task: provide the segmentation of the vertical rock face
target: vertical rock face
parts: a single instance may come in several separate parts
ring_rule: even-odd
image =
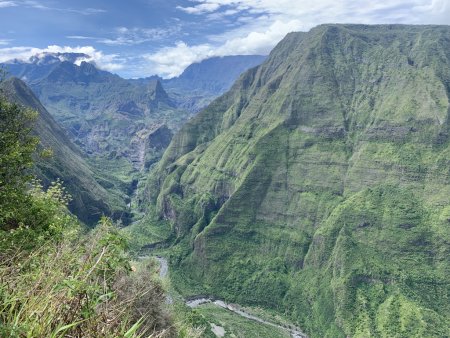
[[[170,99],[159,80],[156,80],[151,82],[148,86],[148,90],[150,94],[151,99],[156,102],[159,102],[170,103]]]
[[[172,138],[172,131],[165,125],[148,126],[147,128],[140,130],[131,140],[131,146],[126,156],[130,158],[136,168],[143,169],[148,168],[160,159],[164,151],[168,146]]]
[[[38,158],[36,165],[37,176],[45,186],[58,179],[62,180],[67,191],[73,197],[68,208],[84,222],[90,225],[95,224],[103,214],[116,218],[121,218],[124,223],[128,223],[130,216],[127,211],[123,196],[113,189],[114,185],[96,172],[88,165],[82,153],[68,138],[63,130],[41,104],[28,87],[20,79],[12,78],[1,84],[1,89],[9,99],[39,112],[39,116],[34,127],[34,133],[39,137],[41,149],[52,149],[53,157],[43,159]]]
[[[139,133],[145,133],[147,125],[161,124],[165,121],[171,121],[178,113],[158,79],[151,82],[146,86],[132,83],[117,76],[97,69],[94,65],[84,62],[79,66],[63,61],[49,76],[33,85],[39,96],[43,98],[43,102],[70,133],[73,140],[89,153],[101,155],[116,154],[113,156],[124,156],[134,164],[133,154],[129,154],[129,148],[133,146],[131,142],[134,136]],[[186,117],[180,113],[181,120]]]
[[[304,33],[290,33],[274,50],[262,66],[248,72],[225,94],[192,119],[175,135],[158,168],[149,179],[148,199],[162,218],[169,218],[179,239],[178,271],[203,286],[206,292],[238,301],[285,310],[315,337],[391,337],[420,336],[440,337],[449,335],[450,309],[449,295],[450,287],[450,197],[449,164],[450,30],[449,26],[403,26],[323,25]]]

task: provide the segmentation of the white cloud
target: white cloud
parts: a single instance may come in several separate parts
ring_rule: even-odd
[[[114,38],[110,38],[98,39],[97,42],[109,45],[133,45],[140,44],[145,42],[162,40],[180,31],[180,27],[176,25],[169,28],[136,28],[118,27],[114,33],[116,35]]]
[[[16,59],[24,62],[28,62],[32,56],[38,56],[47,53],[79,53],[86,54],[87,57],[77,59],[76,64],[80,65],[82,61],[90,62],[94,63],[101,69],[114,72],[123,69],[124,66],[118,56],[119,55],[111,54],[107,55],[91,46],[72,47],[52,45],[44,49],[29,47],[18,47],[0,48],[0,63],[11,61]]]
[[[221,7],[221,5],[216,3],[210,2],[205,2],[198,5],[191,7],[187,7],[177,6],[177,9],[179,9],[187,13],[192,14],[201,14],[213,12],[217,10]]]
[[[166,47],[152,54],[145,55],[145,59],[150,62],[149,68],[164,77],[172,77],[180,75],[185,68],[191,64],[202,60],[208,58],[216,56],[237,55],[268,54],[275,43],[279,41],[288,33],[298,29],[303,26],[300,21],[294,20],[287,22],[282,22],[277,20],[270,25],[265,30],[245,32],[233,32],[220,36],[211,37],[212,43],[189,46],[184,42],[178,42],[174,47]]]
[[[94,37],[78,35],[69,35],[71,36],[67,36],[65,37],[69,39],[82,40],[92,40],[97,38]]]
[[[189,65],[209,57],[242,54],[266,54],[288,33],[294,31],[305,31],[319,24],[326,23],[358,23],[369,24],[392,23],[419,24],[450,24],[450,0],[369,0],[365,2],[350,0],[190,0],[190,4],[184,7],[178,6],[179,11],[191,15],[196,27],[203,27],[198,31],[208,32],[210,27],[221,25],[222,33],[208,36],[203,34],[204,40],[195,44],[186,43],[190,30],[185,29],[189,24],[177,18],[172,18],[173,25],[168,28],[148,28],[120,27],[104,38],[92,37],[80,35],[71,35],[66,38],[81,40],[91,40],[111,46],[131,46],[151,42],[178,41],[174,45],[165,47],[148,54],[128,56],[129,60],[121,59],[116,55],[106,55],[92,47],[77,47],[73,49],[91,48],[86,54],[92,55],[92,61],[104,69],[112,71],[122,70],[122,74],[134,77],[142,77],[156,74],[166,77],[177,76]],[[49,8],[40,1],[30,0],[0,0],[0,8],[18,4],[44,10],[51,10],[71,12],[89,15],[105,11],[100,9]],[[0,48],[0,61],[5,58],[5,53],[30,55],[30,48],[14,51],[10,48]],[[0,40],[0,45],[7,45],[7,40]],[[60,49],[70,48],[55,46]]]
[[[14,1],[0,1],[0,8],[13,7],[14,7],[19,5]]]
[[[191,0],[192,6],[176,8],[189,14],[196,15],[204,14],[204,20],[225,20],[226,15],[241,15],[235,20],[241,26],[221,34],[208,37],[208,42],[202,44],[190,46],[183,42],[178,42],[175,46],[162,48],[154,53],[146,55],[145,59],[150,62],[148,68],[154,70],[159,74],[166,77],[177,76],[190,64],[212,56],[218,56],[242,54],[266,54],[288,33],[294,31],[305,31],[319,24],[326,23],[356,23],[371,24],[394,23],[417,24],[450,24],[450,0],[370,0],[363,3],[352,0],[337,1],[333,0],[304,0],[300,1],[284,0]]]
[[[450,11],[450,0],[370,0],[362,3],[354,0],[345,0],[341,1],[331,0],[304,0],[300,1],[284,0],[191,0],[193,5],[189,11],[195,15],[197,11],[202,13],[203,6],[208,5],[216,11],[220,10],[231,9],[242,11],[247,11],[255,15],[266,14],[274,20],[280,20],[286,22],[295,19],[303,22],[305,27],[310,28],[322,23],[355,22],[371,24],[380,23],[445,23],[450,24],[450,16],[448,16],[446,22],[442,22],[441,17]],[[185,11],[187,8],[179,8]]]
[[[268,54],[275,44],[281,40],[288,33],[299,30],[303,28],[302,22],[298,20],[291,20],[284,22],[280,20],[276,20],[267,27],[266,29],[257,31],[251,31],[245,35],[231,38],[226,40],[224,44],[216,49],[216,53],[220,55],[241,54],[245,55],[256,54]]]
[[[162,49],[155,53],[144,55],[144,59],[150,62],[149,69],[156,73],[166,77],[171,77],[179,75],[186,67],[195,62],[197,62],[209,57],[216,56],[211,46],[207,44],[203,45],[189,46],[183,42],[179,42],[173,47],[167,47]]]

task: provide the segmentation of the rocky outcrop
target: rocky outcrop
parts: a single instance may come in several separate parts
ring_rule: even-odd
[[[130,147],[126,156],[130,158],[135,168],[140,170],[147,169],[158,161],[161,157],[164,151],[170,143],[173,135],[171,130],[165,125],[158,125],[139,130],[131,140]]]
[[[5,65],[14,74],[18,74],[26,80],[45,106],[56,120],[66,129],[71,140],[88,153],[108,158],[113,158],[124,156],[132,163],[141,155],[131,153],[129,148],[134,146],[136,142],[131,140],[139,133],[145,133],[158,125],[168,123],[170,128],[177,128],[190,115],[176,108],[163,88],[159,79],[155,78],[143,83],[123,79],[116,75],[99,69],[92,63],[82,61],[79,66],[74,61],[88,58],[79,54],[69,55],[56,54],[39,56],[27,63],[16,62]]]

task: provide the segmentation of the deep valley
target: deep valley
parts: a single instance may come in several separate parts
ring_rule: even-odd
[[[0,188],[0,271],[0,336],[11,337],[264,337],[357,338],[380,337],[450,337],[450,25],[398,25],[322,24],[306,32],[288,33],[268,55],[239,55],[207,58],[188,67],[178,77],[166,78],[155,76],[129,80],[100,68],[83,53],[41,53],[27,60],[14,59],[2,64],[7,76],[0,83],[2,122]]]

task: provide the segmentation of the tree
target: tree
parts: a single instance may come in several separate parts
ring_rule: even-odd
[[[26,202],[29,197],[27,193],[27,184],[31,178],[30,169],[33,164],[33,160],[32,156],[36,149],[38,142],[38,138],[32,135],[32,126],[37,117],[37,113],[29,109],[22,107],[17,104],[8,102],[2,93],[0,93],[0,229],[9,229],[17,227],[20,222],[19,212],[18,208],[22,208],[27,204]]]

